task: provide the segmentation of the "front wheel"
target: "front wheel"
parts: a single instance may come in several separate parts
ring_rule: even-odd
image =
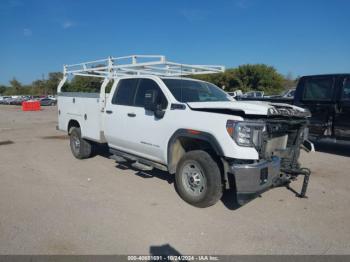
[[[81,131],[79,127],[72,127],[70,131],[70,145],[72,153],[77,159],[84,159],[90,157],[92,153],[92,144],[88,141],[82,138],[81,135]]]
[[[188,203],[194,206],[203,208],[213,205],[222,197],[223,189],[220,169],[217,163],[207,152],[200,150],[195,150],[187,153],[182,157],[178,164],[175,176],[175,182],[176,188],[181,198]]]

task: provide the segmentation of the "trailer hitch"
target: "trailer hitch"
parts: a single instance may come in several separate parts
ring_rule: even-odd
[[[309,182],[309,180],[311,173],[310,169],[306,168],[301,168],[299,169],[283,169],[282,171],[291,176],[290,180],[287,182],[286,187],[286,188],[294,193],[295,193],[296,196],[300,198],[307,198],[306,194]],[[297,175],[298,177],[299,175],[303,175],[304,177],[302,187],[300,193],[295,190],[292,188],[290,186],[291,181],[296,179]]]

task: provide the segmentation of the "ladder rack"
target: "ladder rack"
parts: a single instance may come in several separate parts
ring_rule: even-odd
[[[113,79],[124,76],[141,75],[153,75],[161,77],[165,76],[174,77],[189,75],[221,73],[225,70],[224,66],[210,65],[195,65],[183,64],[167,61],[165,56],[157,55],[130,55],[132,56],[116,57],[109,57],[105,59],[98,60],[75,64],[69,65],[64,65],[63,72],[63,78],[58,85],[57,89],[57,93],[60,94],[65,83],[68,79],[69,76],[76,76],[97,77],[104,78],[100,88],[99,103],[101,112],[104,111],[106,99],[106,88],[109,82]]]
[[[195,65],[183,64],[167,61],[165,56],[157,55],[130,55],[132,56],[116,57],[109,57],[105,59],[98,60],[75,64],[69,65],[64,65],[64,77],[70,75],[85,76],[89,76],[112,79],[113,78],[117,78],[122,76],[139,75],[146,75],[167,76],[172,77],[190,75],[219,73],[225,70],[224,66],[208,65]]]

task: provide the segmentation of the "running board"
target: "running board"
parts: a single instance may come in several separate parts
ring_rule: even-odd
[[[123,158],[124,157],[118,156],[113,154],[113,156],[112,154],[109,158],[114,160],[119,163],[127,162],[127,159]]]
[[[137,161],[132,164],[131,165],[133,168],[138,169],[144,171],[149,171],[153,169],[153,166],[146,165],[140,162]]]
[[[140,157],[112,148],[109,149],[110,153],[114,155],[114,156],[110,158],[115,159],[115,158],[119,159],[123,159],[136,162],[131,165],[134,167],[138,169],[145,170],[150,170],[153,168],[159,169],[164,171],[168,171],[168,169],[166,165],[159,163]]]

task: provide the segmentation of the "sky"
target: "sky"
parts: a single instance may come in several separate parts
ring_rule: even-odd
[[[282,74],[295,76],[329,73],[350,73],[350,0],[344,0],[217,0],[142,0],[131,0],[127,1],[109,0],[0,0],[0,84],[6,84],[14,77],[25,84],[47,76],[47,72],[62,71],[62,65],[75,63],[115,56],[139,54],[165,55],[168,60],[182,63],[205,64],[215,64],[233,67],[243,64],[265,63],[273,66]]]

